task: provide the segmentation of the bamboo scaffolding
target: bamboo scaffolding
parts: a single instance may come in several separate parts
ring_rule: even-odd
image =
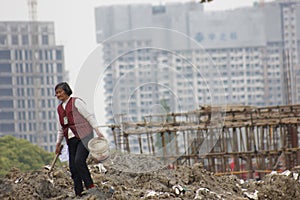
[[[248,178],[254,178],[254,170],[260,177],[266,174],[268,170],[280,170],[294,167],[300,163],[300,149],[298,145],[299,132],[298,127],[300,123],[300,105],[287,105],[283,106],[257,107],[251,106],[203,106],[196,110],[186,112],[144,116],[144,121],[132,122],[125,121],[126,117],[122,116],[122,121],[118,124],[109,125],[112,129],[116,147],[125,151],[130,152],[130,141],[134,136],[138,136],[138,144],[141,154],[146,152],[166,162],[168,162],[173,159],[175,164],[180,165],[182,164],[191,165],[200,161],[209,170],[216,173],[228,173],[228,170],[238,172],[242,171],[241,176]],[[140,137],[145,134],[146,142]],[[142,147],[147,147],[149,151],[144,151]]]

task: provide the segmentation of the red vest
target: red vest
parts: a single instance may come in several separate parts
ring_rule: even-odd
[[[60,103],[57,109],[59,117],[59,120],[63,130],[64,136],[68,144],[68,129],[70,128],[76,137],[81,139],[92,133],[93,129],[92,127],[86,119],[80,114],[78,110],[75,106],[75,102],[76,98],[71,97],[64,110],[61,102],[61,105]],[[63,123],[65,122],[64,117],[68,118],[67,119],[67,124]]]

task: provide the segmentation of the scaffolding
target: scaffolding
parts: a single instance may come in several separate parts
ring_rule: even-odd
[[[119,115],[118,124],[109,125],[112,131],[114,138],[114,143],[117,150],[129,153],[148,154],[157,158],[164,163],[172,163],[173,166],[182,165],[191,165],[195,163],[202,163],[206,169],[219,175],[228,174],[235,174],[245,179],[259,178],[272,171],[290,169],[300,164],[300,149],[298,144],[300,117],[300,105],[288,105],[286,106],[258,107],[250,106],[203,106],[196,110],[185,112],[145,116],[143,121],[139,122],[133,122],[127,119],[125,115]]]

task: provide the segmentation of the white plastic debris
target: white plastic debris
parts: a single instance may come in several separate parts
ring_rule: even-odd
[[[206,194],[210,192],[210,190],[206,188],[199,188],[196,192],[195,198],[193,199],[203,199],[201,195],[201,193],[205,192],[204,193]]]
[[[292,172],[288,170],[287,170],[283,172],[282,171],[282,175],[289,176]]]
[[[240,184],[244,184],[246,182],[242,179],[239,179]]]
[[[299,174],[297,173],[293,173],[293,178],[296,180],[298,180],[299,176]]]
[[[162,197],[166,197],[164,198],[169,197],[170,197],[170,194],[166,192],[156,192],[152,190],[149,190],[146,196],[146,198],[147,200],[150,196],[151,200],[153,196],[155,199],[160,196],[162,195]],[[140,198],[143,199],[145,198]]]
[[[17,183],[21,183],[23,180],[23,178],[21,177],[15,180],[16,185]]]
[[[100,173],[106,173],[107,171],[107,170],[102,163],[97,163],[99,164],[93,165],[98,168]]]
[[[145,196],[148,197],[153,197],[157,195],[158,195],[158,193],[152,190],[147,192],[149,193]]]
[[[211,191],[209,189],[205,188],[200,188],[196,191],[200,190],[198,191],[206,191],[204,192],[208,193]]]
[[[269,174],[272,175],[277,174],[277,172],[275,171],[273,171]]]
[[[210,189],[204,188],[199,188],[196,192],[195,198],[193,199],[205,199],[207,198],[200,195],[203,194],[204,194],[205,197],[207,194],[210,194],[214,196],[214,199],[224,199],[221,197],[222,196],[214,192],[209,190]]]
[[[254,200],[258,200],[258,192],[256,189],[254,193],[252,193],[244,192],[244,193],[249,199]]]
[[[47,179],[53,186],[54,184],[54,180],[49,178]]]
[[[172,189],[177,196],[183,193],[184,191],[183,187],[177,184],[177,185],[172,186]]]

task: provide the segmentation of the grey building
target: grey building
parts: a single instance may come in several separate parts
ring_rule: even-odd
[[[0,22],[0,117],[0,135],[12,135],[16,137],[26,139],[35,144],[39,145],[48,151],[54,151],[55,147],[57,124],[56,108],[58,103],[55,97],[54,86],[61,81],[66,80],[67,76],[64,61],[64,51],[63,46],[56,45],[55,40],[54,24],[51,22],[7,22]]]
[[[300,97],[299,77],[300,71],[299,61],[300,17],[300,2],[295,0],[280,0],[268,3],[258,4],[248,7],[225,11],[205,12],[201,4],[193,3],[173,3],[162,5],[139,4],[131,5],[120,5],[99,7],[95,9],[97,42],[103,44],[104,58],[106,70],[105,85],[106,93],[106,107],[108,122],[119,122],[116,113],[128,114],[127,120],[142,120],[142,116],[152,114],[169,111],[179,112],[196,109],[199,105],[234,104],[264,106],[268,106],[300,103]]]

